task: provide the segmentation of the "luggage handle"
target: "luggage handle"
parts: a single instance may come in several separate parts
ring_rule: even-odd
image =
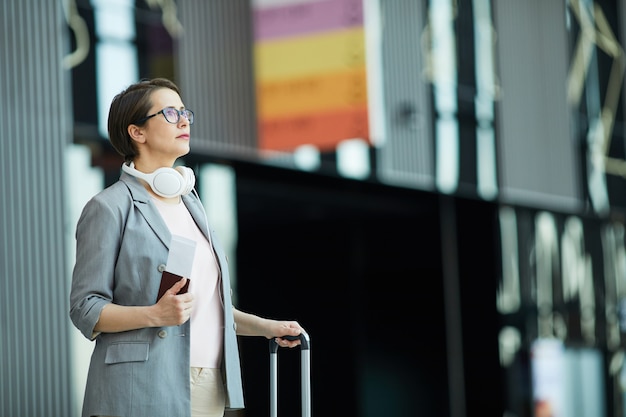
[[[301,395],[302,417],[311,417],[311,387],[310,364],[310,339],[308,334],[303,329],[299,336],[283,336],[282,338],[289,340],[296,340],[299,338],[301,342],[300,346],[301,350]],[[278,357],[277,352],[279,346],[273,337],[269,342],[270,348],[270,417],[277,417],[278,391]]]

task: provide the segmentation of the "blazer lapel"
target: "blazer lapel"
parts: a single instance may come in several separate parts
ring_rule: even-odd
[[[212,237],[210,236],[208,222],[204,208],[201,203],[198,197],[192,194],[189,194],[182,197],[184,203],[198,227],[208,240],[212,244]]]
[[[151,204],[150,199],[150,195],[140,182],[129,174],[123,173],[119,179],[124,182],[128,188],[132,199],[135,206],[140,212],[154,232],[166,247],[169,249],[171,238],[171,234],[166,224],[163,220],[155,204]]]

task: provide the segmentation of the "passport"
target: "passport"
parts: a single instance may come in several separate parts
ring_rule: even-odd
[[[166,270],[162,274],[160,285],[157,298],[157,301],[164,295],[166,291],[170,289],[176,282],[180,281],[183,277],[175,274]],[[177,294],[183,294],[188,292],[190,280],[188,279],[182,289]]]
[[[163,271],[157,298],[157,302],[163,296],[166,291],[170,289],[173,285],[184,277],[190,278],[195,252],[196,242],[181,236],[173,235],[169,250],[168,258],[165,270]],[[178,294],[184,294],[188,291],[190,280],[188,279],[186,283]]]

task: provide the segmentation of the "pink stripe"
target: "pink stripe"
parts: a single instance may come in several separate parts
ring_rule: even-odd
[[[255,41],[320,32],[352,27],[359,27],[363,25],[363,13],[362,0],[325,0],[316,2],[296,4],[289,6],[281,6],[259,9],[254,11]]]

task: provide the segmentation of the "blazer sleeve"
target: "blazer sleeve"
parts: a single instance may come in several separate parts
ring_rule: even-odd
[[[73,323],[87,339],[93,340],[97,335],[93,330],[99,319],[101,311],[106,304],[110,303],[113,298],[114,274],[117,257],[124,228],[124,209],[119,205],[111,205],[108,201],[120,201],[120,199],[105,198],[104,193],[100,193],[91,199],[84,207],[76,227],[76,259],[72,275],[72,281],[70,293],[70,317]]]

